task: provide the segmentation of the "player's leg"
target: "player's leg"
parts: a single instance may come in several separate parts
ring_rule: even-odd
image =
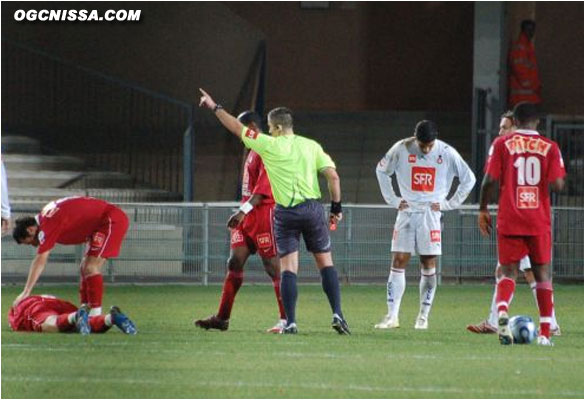
[[[118,327],[123,333],[133,335],[137,334],[137,330],[134,324],[126,315],[121,312],[120,308],[116,306],[112,306],[108,314],[96,316],[89,318],[89,324],[90,324],[92,333],[105,333],[114,325]]]
[[[520,268],[524,275],[525,279],[529,285],[535,301],[535,304],[538,306],[537,289],[536,291],[537,283],[533,271],[532,272],[530,261],[528,257],[527,257],[521,261]],[[553,300],[552,321],[550,326],[551,334],[555,336],[561,336],[561,331],[560,327],[557,322],[555,313],[554,304],[554,297]]]
[[[538,344],[545,345],[553,345],[550,341],[550,330],[552,321],[553,305],[553,288],[550,269],[551,253],[551,237],[550,232],[539,236],[534,236],[528,237],[528,244],[531,264],[536,282],[536,290],[540,319],[540,330],[538,340]]]
[[[419,285],[420,303],[420,309],[415,324],[415,329],[428,329],[428,319],[436,291],[437,284],[436,269],[436,256],[420,256],[421,266],[421,276]]]
[[[402,298],[404,294],[406,285],[405,274],[405,270],[410,260],[411,256],[411,252],[393,252],[391,268],[387,283],[387,306],[388,312],[382,321],[374,326],[378,329],[386,329],[399,328],[399,312]]]
[[[307,248],[313,255],[321,276],[322,289],[326,295],[333,314],[332,328],[341,334],[351,334],[342,312],[340,286],[337,271],[334,265],[331,252],[331,241],[328,222],[324,209],[321,203],[317,201],[308,201],[306,204],[306,212],[303,217],[302,234]]]
[[[236,295],[240,288],[243,282],[243,268],[251,252],[249,248],[245,245],[245,241],[242,234],[242,245],[234,245],[233,240],[234,235],[232,231],[232,247],[230,251],[230,255],[227,262],[227,272],[224,281],[217,314],[211,316],[205,319],[196,320],[195,325],[204,329],[218,329],[224,331],[228,329],[231,312]]]
[[[286,315],[282,301],[282,297],[280,291],[280,286],[281,282],[280,275],[280,264],[277,256],[267,258],[269,257],[262,257],[262,262],[265,270],[268,275],[271,279],[279,311],[279,320],[275,326],[267,330],[267,332],[272,333],[282,333],[282,329],[286,326]]]
[[[91,328],[89,324],[89,308],[85,305],[76,310],[61,313],[57,313],[64,310],[54,310],[35,313],[32,317],[34,321],[35,330],[52,333],[57,332],[66,333],[77,332],[83,335],[87,335],[91,332]]]
[[[102,269],[107,259],[97,256],[87,255],[84,260],[81,267],[81,278],[85,286],[85,293],[90,310],[90,316],[100,315],[102,312],[103,286],[103,280]]]
[[[399,313],[402,297],[404,293],[406,284],[405,275],[405,270],[415,249],[415,233],[416,219],[421,218],[404,211],[399,211],[394,226],[392,238],[392,254],[390,271],[387,282],[387,290],[386,295],[388,312],[380,323],[376,324],[374,328],[381,329],[399,328]]]

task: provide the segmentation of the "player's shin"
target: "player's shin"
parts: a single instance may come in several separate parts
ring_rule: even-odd
[[[503,312],[507,312],[513,296],[515,288],[515,281],[508,277],[503,277],[498,283],[496,287],[496,302],[498,313]]]
[[[282,320],[286,319],[286,315],[285,310],[283,304],[280,288],[281,282],[280,276],[272,278],[272,282],[277,302],[279,310],[280,319]]]
[[[217,316],[223,320],[230,320],[231,312],[235,297],[241,286],[243,282],[244,275],[244,271],[235,271],[229,270],[224,281],[224,282],[220,304]]]
[[[287,325],[289,325],[296,322],[295,315],[296,303],[298,294],[297,291],[297,275],[290,271],[284,271],[281,275],[281,292],[283,304],[286,313]]]
[[[90,308],[89,316],[93,316],[100,315],[102,312],[103,284],[103,277],[101,273],[98,273],[84,278],[87,286],[86,292],[88,301],[87,303]]]
[[[57,316],[56,321],[56,326],[60,333],[61,332],[69,332],[74,330],[75,324],[76,318],[75,320],[76,314],[74,311],[73,313],[65,314],[61,314]]]
[[[548,281],[549,282],[538,282],[536,287],[536,291],[540,316],[540,336],[550,337],[550,329],[552,321],[553,301],[553,291],[552,282]]]
[[[405,289],[406,282],[405,281],[405,270],[397,268],[392,268],[388,279],[387,286],[387,295],[388,315],[393,319],[398,318],[400,307],[401,302]]]
[[[91,317],[89,319],[89,323],[91,327],[91,333],[105,333],[110,329],[112,325],[111,314],[105,314],[107,315],[102,315]]]
[[[336,314],[343,319],[343,315],[341,309],[340,289],[339,284],[337,272],[333,266],[328,266],[320,269],[320,273],[322,278],[322,286],[323,290],[327,296],[333,313]]]
[[[421,269],[421,275],[419,287],[420,295],[420,311],[419,315],[427,319],[433,302],[436,290],[437,282],[436,271],[434,267],[429,269]]]

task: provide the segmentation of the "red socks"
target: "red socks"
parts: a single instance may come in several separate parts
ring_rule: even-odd
[[[91,332],[94,333],[104,333],[109,330],[111,326],[106,325],[105,322],[106,315],[98,315],[100,316],[90,317],[89,319],[89,323],[91,327]]]
[[[86,304],[89,302],[88,295],[87,287],[86,278],[82,275],[80,279],[79,296],[80,294],[80,304]]]
[[[552,321],[553,301],[553,291],[552,282],[538,282],[536,285],[536,293],[538,304],[539,311],[540,315],[540,335],[550,338],[550,325]]]
[[[70,323],[69,320],[69,315],[71,314],[61,314],[57,316],[57,320],[56,323],[57,327],[60,332],[67,332],[72,331],[75,325]]]
[[[496,298],[496,304],[498,312],[503,311],[507,312],[510,303],[515,289],[515,282],[512,278],[504,277],[497,283]]]
[[[228,271],[228,272],[224,281],[223,289],[219,308],[217,316],[221,319],[225,320],[229,320],[231,314],[231,310],[237,293],[242,284],[244,275],[243,271],[235,272],[237,271]]]
[[[280,319],[286,319],[286,315],[282,301],[282,298],[280,292],[280,277],[274,277],[276,278],[272,278],[272,281],[277,301],[279,309],[280,317]]]
[[[85,278],[85,293],[87,297],[87,303],[91,309],[97,308],[101,308],[102,304],[103,290],[103,276],[100,274],[96,274]]]

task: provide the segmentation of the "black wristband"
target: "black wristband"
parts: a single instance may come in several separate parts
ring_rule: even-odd
[[[223,109],[223,106],[220,104],[216,103],[215,108],[214,106],[213,111],[214,113],[218,111],[219,110]]]
[[[341,202],[342,201],[338,202],[331,201],[331,205],[330,212],[333,214],[337,214],[335,215],[342,213],[342,207]]]

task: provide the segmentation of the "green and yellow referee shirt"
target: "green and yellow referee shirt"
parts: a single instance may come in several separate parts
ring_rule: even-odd
[[[266,169],[276,203],[285,207],[292,207],[310,199],[321,199],[321,194],[318,179],[318,172],[327,167],[335,168],[335,164],[329,155],[325,153],[320,144],[313,140],[293,134],[274,137],[254,131],[244,126],[241,135],[242,140],[246,147],[250,148],[260,155]]]

